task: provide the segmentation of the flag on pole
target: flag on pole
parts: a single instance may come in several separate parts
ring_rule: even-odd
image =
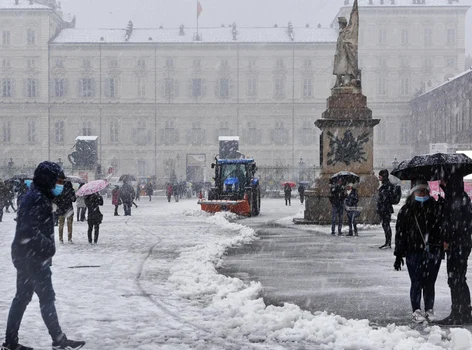
[[[198,19],[202,11],[202,7],[199,0],[198,2],[197,0],[197,17]]]

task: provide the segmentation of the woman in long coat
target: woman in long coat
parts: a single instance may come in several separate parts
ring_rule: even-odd
[[[410,293],[410,299],[413,312],[412,321],[418,323],[435,321],[434,307],[435,293],[435,284],[442,259],[444,255],[442,240],[440,206],[430,195],[427,181],[419,181],[410,191],[411,195],[407,199],[405,204],[401,209],[397,217],[394,253],[396,257],[394,268],[398,271],[404,263],[402,258],[406,256],[406,264],[411,282]],[[424,313],[421,309],[421,299],[423,293],[424,299]]]
[[[92,243],[92,230],[94,230],[94,238],[93,243],[96,244],[98,240],[99,232],[99,227],[102,221],[103,217],[102,213],[100,211],[99,206],[103,206],[103,198],[99,193],[95,193],[90,195],[85,196],[85,203],[87,207],[88,211],[88,240],[91,245]]]

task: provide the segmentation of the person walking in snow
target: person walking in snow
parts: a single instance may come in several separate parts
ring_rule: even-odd
[[[389,173],[387,169],[384,169],[379,172],[379,180],[381,184],[378,191],[377,206],[377,212],[380,217],[382,227],[384,231],[385,237],[385,244],[379,247],[379,249],[384,249],[391,248],[392,231],[390,225],[391,217],[394,212],[392,202],[392,197],[394,190],[394,186],[389,180]]]
[[[146,184],[145,189],[146,194],[149,196],[149,201],[153,200],[152,199],[153,191],[153,185],[151,181],[150,181]]]
[[[85,200],[83,196],[78,196],[76,201],[77,209],[77,221],[79,221],[84,222],[86,218],[86,213],[87,209],[85,204]],[[79,189],[84,185],[83,183],[79,185]]]
[[[64,181],[64,188],[62,193],[54,199],[54,202],[57,206],[56,214],[58,217],[58,221],[59,239],[60,243],[63,243],[63,233],[65,222],[67,222],[68,236],[68,242],[73,244],[72,238],[74,211],[73,204],[76,200],[75,192],[70,181]]]
[[[8,194],[8,190],[3,181],[0,178],[0,222],[2,222],[3,214],[4,207],[6,206]]]
[[[6,187],[6,195],[5,212],[8,213],[9,213],[9,207],[11,207],[15,213],[17,211],[15,210],[13,202],[15,194],[14,193],[14,182],[11,180],[6,180],[4,183]]]
[[[124,209],[124,215],[127,216],[131,216],[131,208],[134,203],[133,201],[135,197],[135,192],[133,188],[129,183],[128,181],[125,181],[120,190],[120,197],[122,201]]]
[[[303,205],[304,199],[305,188],[303,184],[299,184],[298,189],[301,205],[302,203]]]
[[[444,253],[442,243],[440,209],[439,205],[431,196],[427,181],[418,180],[411,190],[405,204],[400,210],[397,217],[394,254],[396,257],[394,265],[395,270],[399,271],[404,263],[403,258],[406,257],[406,263],[411,283],[410,290],[410,298],[412,309],[412,322],[419,323],[425,321],[432,322],[436,320],[434,311],[435,291],[435,284]],[[423,293],[424,299],[424,313],[421,309],[421,299]]]
[[[291,195],[292,189],[290,185],[291,184],[286,183],[284,186],[284,193],[285,203],[286,207],[287,205],[291,206]]]
[[[11,253],[13,264],[17,271],[16,294],[12,302],[8,316],[5,339],[1,349],[8,350],[34,350],[19,343],[19,329],[26,309],[31,300],[34,293],[38,296],[42,318],[52,339],[52,350],[76,350],[81,348],[85,345],[85,341],[76,341],[68,339],[60,327],[55,305],[55,294],[51,277],[51,261],[56,251],[52,211],[52,200],[63,191],[63,181],[65,177],[59,165],[55,163],[46,161],[39,164],[34,173],[33,183],[30,190],[26,193],[19,208],[15,236],[12,244]]]
[[[103,219],[103,216],[100,210],[99,206],[103,206],[103,197],[99,193],[95,193],[90,195],[85,196],[85,203],[87,207],[88,211],[88,216],[87,220],[88,224],[88,240],[91,245],[92,243],[92,231],[94,231],[93,243],[97,245],[99,234],[99,227]]]
[[[120,196],[120,189],[118,185],[115,185],[115,187],[112,191],[112,205],[115,205],[114,216],[119,216],[118,212],[118,208],[122,203]]]

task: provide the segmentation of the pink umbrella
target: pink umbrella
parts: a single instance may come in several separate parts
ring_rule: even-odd
[[[84,196],[99,192],[106,188],[109,184],[107,181],[103,180],[96,180],[87,183],[77,190],[76,195],[79,196]]]

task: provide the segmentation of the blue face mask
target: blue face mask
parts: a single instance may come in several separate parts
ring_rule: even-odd
[[[421,203],[423,203],[427,201],[430,197],[428,196],[423,197],[417,196],[415,196],[415,200]]]
[[[24,180],[24,182],[28,189],[29,188],[30,188],[31,185],[33,181],[31,180]]]
[[[64,186],[60,184],[56,184],[54,188],[52,190],[51,188],[51,193],[56,197],[60,195],[61,194],[62,194]]]

